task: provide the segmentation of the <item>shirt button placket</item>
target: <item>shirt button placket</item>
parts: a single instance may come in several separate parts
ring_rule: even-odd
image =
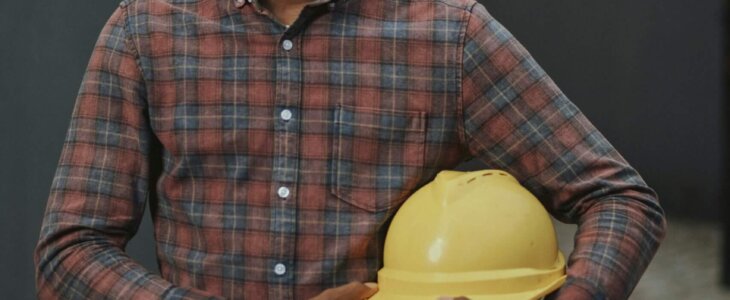
[[[285,30],[277,45],[277,53],[274,57],[275,63],[275,94],[273,114],[274,138],[274,157],[272,177],[271,222],[271,241],[270,280],[281,284],[272,285],[269,295],[273,298],[280,299],[293,299],[294,268],[295,254],[297,222],[297,203],[296,199],[299,168],[299,154],[300,123],[298,119],[301,115],[301,57],[300,49],[296,48],[294,37],[288,36]]]

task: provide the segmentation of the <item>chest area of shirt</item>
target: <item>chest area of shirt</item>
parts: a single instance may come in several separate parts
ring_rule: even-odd
[[[424,143],[428,126],[437,126],[445,139],[450,120],[454,118],[459,88],[460,59],[459,34],[461,23],[448,17],[414,18],[374,18],[342,13],[331,13],[313,20],[298,34],[292,35],[263,17],[233,15],[228,22],[209,22],[196,16],[183,14],[177,18],[160,20],[166,26],[153,26],[141,36],[141,65],[148,80],[148,98],[152,128],[167,147],[181,154],[257,153],[263,155],[274,152],[276,144],[289,145],[293,138],[310,140],[305,145],[330,144],[333,134],[354,135],[363,144],[382,142],[401,144],[414,142]],[[278,135],[282,141],[277,144],[274,140]]]

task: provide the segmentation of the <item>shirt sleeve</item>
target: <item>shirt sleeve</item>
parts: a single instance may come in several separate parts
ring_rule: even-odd
[[[34,252],[37,295],[39,299],[210,299],[217,297],[200,290],[175,286],[158,275],[150,272],[127,255],[124,251],[127,243],[136,233],[147,202],[150,150],[153,135],[150,128],[146,102],[146,90],[133,41],[127,37],[125,5],[123,1],[115,10],[102,29],[93,50],[79,90],[56,170],[54,175],[37,245]]]
[[[664,236],[666,225],[664,213],[658,202],[656,194],[606,139],[558,87],[514,36],[489,14],[483,4],[475,3],[471,8],[464,35],[462,58],[462,96],[459,102],[460,122],[460,138],[472,157],[478,158],[490,167],[504,169],[512,174],[541,200],[549,212],[560,221],[578,224],[574,251],[569,255],[566,284],[550,297],[558,299],[627,299],[651,260]]]

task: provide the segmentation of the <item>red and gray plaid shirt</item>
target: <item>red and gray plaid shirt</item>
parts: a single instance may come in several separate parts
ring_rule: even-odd
[[[223,298],[272,299],[306,298],[351,281],[374,281],[382,262],[382,248],[388,222],[405,198],[440,172],[474,156],[490,167],[507,170],[536,195],[557,219],[579,224],[574,252],[570,255],[567,282],[557,295],[564,299],[622,299],[632,291],[664,236],[665,219],[654,192],[556,85],[519,42],[475,0],[319,0],[305,7],[295,24],[284,26],[259,4],[233,0],[123,0],[102,29],[82,81],[53,181],[36,252],[38,296],[43,299],[150,298],[179,299]],[[152,210],[160,275],[148,271],[123,252],[138,228],[147,202]]]

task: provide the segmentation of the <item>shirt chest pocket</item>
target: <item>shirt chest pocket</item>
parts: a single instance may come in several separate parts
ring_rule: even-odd
[[[360,208],[373,212],[383,211],[399,205],[414,191],[422,177],[425,153],[426,121],[426,112],[366,108],[340,104],[335,109],[334,114],[330,182],[330,192],[338,198]]]

